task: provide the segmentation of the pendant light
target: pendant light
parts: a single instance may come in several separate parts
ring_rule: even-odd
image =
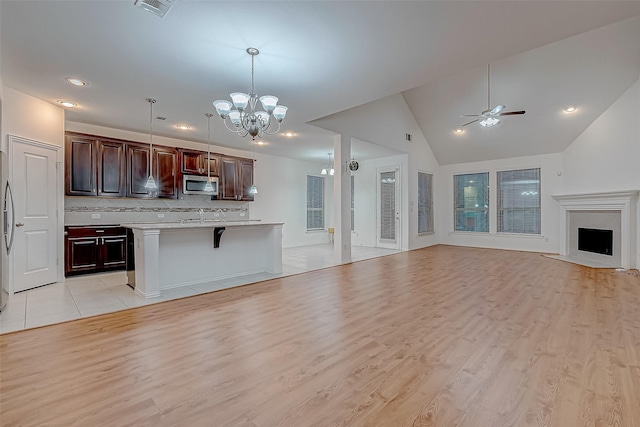
[[[151,194],[157,190],[157,186],[154,178],[153,177],[153,140],[152,142],[153,134],[152,130],[153,110],[153,105],[157,100],[150,98],[146,98],[146,100],[150,106],[149,138],[150,149],[149,154],[149,176],[145,185],[145,187]]]
[[[208,121],[208,132],[207,143],[208,147],[207,160],[207,171],[208,177],[207,182],[203,190],[208,193],[213,193],[214,189],[211,183],[210,164],[210,135],[211,131],[210,127],[211,117],[214,115],[211,113],[204,113]]]
[[[252,176],[252,185],[250,186],[249,193],[250,195],[254,195],[258,193],[257,187],[254,184],[253,179],[253,173]],[[253,163],[252,166],[255,166],[255,146],[256,142],[252,140],[252,159]]]

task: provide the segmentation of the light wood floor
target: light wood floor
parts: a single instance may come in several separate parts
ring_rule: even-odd
[[[304,426],[640,426],[640,277],[632,272],[592,269],[528,253],[439,246],[268,281],[248,286],[0,336],[0,425],[5,426],[242,426],[247,427]]]

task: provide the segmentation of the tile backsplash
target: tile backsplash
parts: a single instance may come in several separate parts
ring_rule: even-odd
[[[100,198],[96,197],[65,197],[64,220],[65,225],[85,225],[156,222],[179,222],[180,220],[195,219],[199,218],[199,209],[203,209],[206,219],[245,220],[250,219],[250,203],[229,201],[213,201],[207,196],[195,196],[184,196],[182,200],[169,199]]]

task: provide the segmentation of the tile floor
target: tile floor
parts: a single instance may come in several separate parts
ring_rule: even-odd
[[[160,297],[147,299],[139,297],[128,285],[125,272],[118,272],[70,277],[61,282],[18,293],[11,296],[5,309],[0,316],[0,333],[14,331],[66,321],[189,296],[299,273],[334,266],[333,245],[326,244],[283,249],[283,273],[278,275],[261,273],[162,291]],[[387,249],[352,246],[352,260],[357,261],[396,253],[399,251]]]

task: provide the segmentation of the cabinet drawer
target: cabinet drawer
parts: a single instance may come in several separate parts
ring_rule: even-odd
[[[66,236],[70,238],[83,237],[94,237],[117,236],[126,236],[126,230],[124,227],[109,225],[105,226],[65,226]]]

